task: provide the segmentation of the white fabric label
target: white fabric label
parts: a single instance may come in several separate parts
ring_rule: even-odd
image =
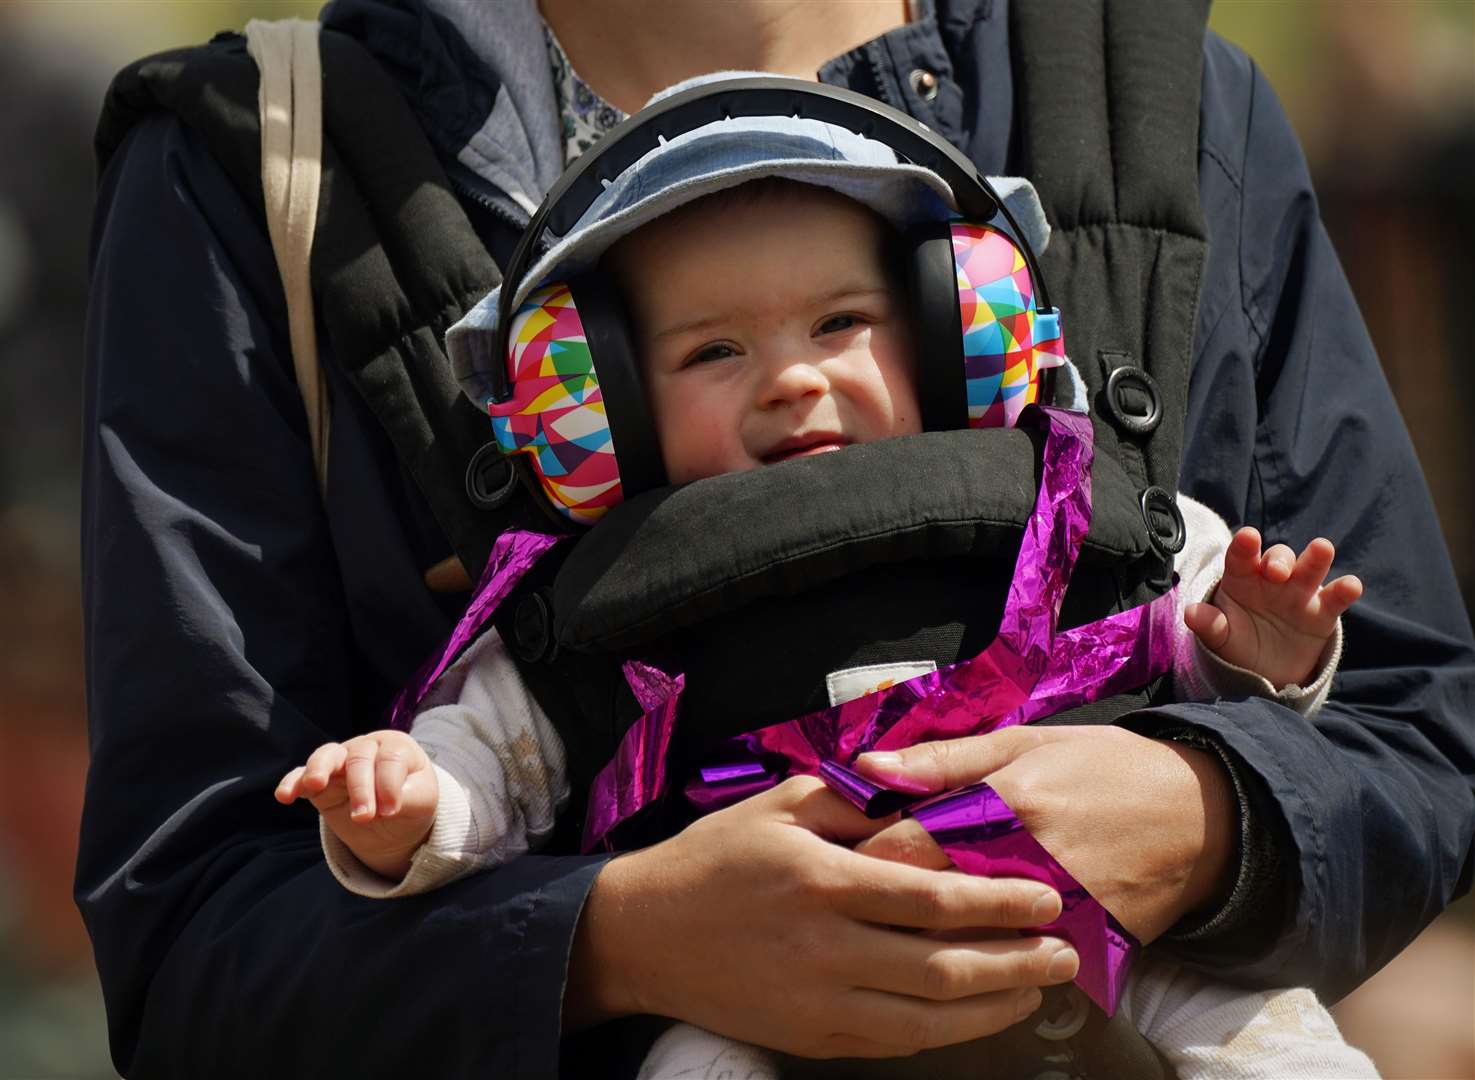
[[[936,672],[937,664],[930,660],[879,663],[835,671],[826,676],[826,682],[830,704],[834,706],[883,689],[919,676]]]

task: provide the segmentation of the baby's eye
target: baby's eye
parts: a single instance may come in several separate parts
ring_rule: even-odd
[[[819,324],[816,333],[821,334],[837,333],[854,327],[860,320],[854,314],[836,314],[828,317]]]
[[[714,343],[702,347],[689,356],[686,363],[690,365],[725,359],[737,355],[735,348],[727,343]]]

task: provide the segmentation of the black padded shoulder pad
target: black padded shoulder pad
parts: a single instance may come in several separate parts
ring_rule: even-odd
[[[498,509],[483,509],[467,500],[463,480],[469,462],[492,435],[486,418],[460,391],[443,350],[444,331],[501,280],[497,268],[466,216],[435,153],[395,81],[356,39],[326,30],[318,38],[323,74],[323,172],[310,270],[326,362],[337,365],[370,406],[464,566],[475,579],[496,536],[507,527],[550,528],[532,498],[519,498]],[[240,34],[222,34],[207,45],[167,52],[135,62],[114,78],[94,141],[102,170],[134,126],[151,112],[169,111],[197,132],[265,225],[262,191],[257,69]]]
[[[646,493],[612,509],[601,523],[578,541],[556,578],[553,594],[558,644],[576,651],[633,650],[672,632],[769,597],[795,594],[865,568],[917,559],[970,557],[1011,565],[1035,499],[1039,460],[1038,435],[1014,428],[925,433]],[[1149,543],[1130,480],[1115,460],[1098,454],[1092,469],[1096,511],[1082,554],[1083,565],[1131,562],[1149,553]]]

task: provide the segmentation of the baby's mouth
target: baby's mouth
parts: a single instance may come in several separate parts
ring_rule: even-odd
[[[829,433],[818,433],[791,437],[778,444],[761,458],[764,463],[771,464],[795,458],[813,456],[839,450],[850,444],[850,440],[840,435]]]

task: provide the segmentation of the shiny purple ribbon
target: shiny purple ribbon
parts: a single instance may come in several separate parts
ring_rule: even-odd
[[[625,676],[640,705],[648,710],[622,740],[613,758],[599,775],[608,778],[605,797],[590,804],[586,817],[583,844],[586,851],[591,850],[621,822],[634,814],[650,800],[642,794],[651,791],[664,791],[667,785],[667,754],[684,683],[684,676],[671,677],[652,666],[631,660],[624,665]],[[630,732],[638,733],[639,737],[631,738]]]
[[[983,781],[936,796],[916,796],[882,787],[837,761],[822,762],[818,773],[827,785],[872,819],[900,811],[922,825],[958,869],[980,876],[1024,878],[1050,886],[1062,897],[1062,912],[1056,920],[1035,929],[1038,934],[1059,937],[1073,945],[1081,959],[1076,982],[1109,1017],[1115,1012],[1128,970],[1140,944],[1029,832],[1000,795]]]
[[[1115,1013],[1125,979],[1140,943],[1031,835],[1004,800],[986,783],[976,783],[912,806],[905,811],[922,825],[959,869],[980,876],[1023,878],[1049,885],[1062,896],[1062,913],[1057,919],[1036,929],[1039,934],[1059,937],[1070,943],[1080,956],[1080,968],[1074,981],[1109,1017]]]
[[[425,695],[470,641],[474,639],[492,617],[500,604],[537,561],[559,541],[556,536],[519,530],[508,530],[500,535],[494,545],[470,603],[442,648],[425,663],[395,697],[388,710],[389,726],[407,732]]]

